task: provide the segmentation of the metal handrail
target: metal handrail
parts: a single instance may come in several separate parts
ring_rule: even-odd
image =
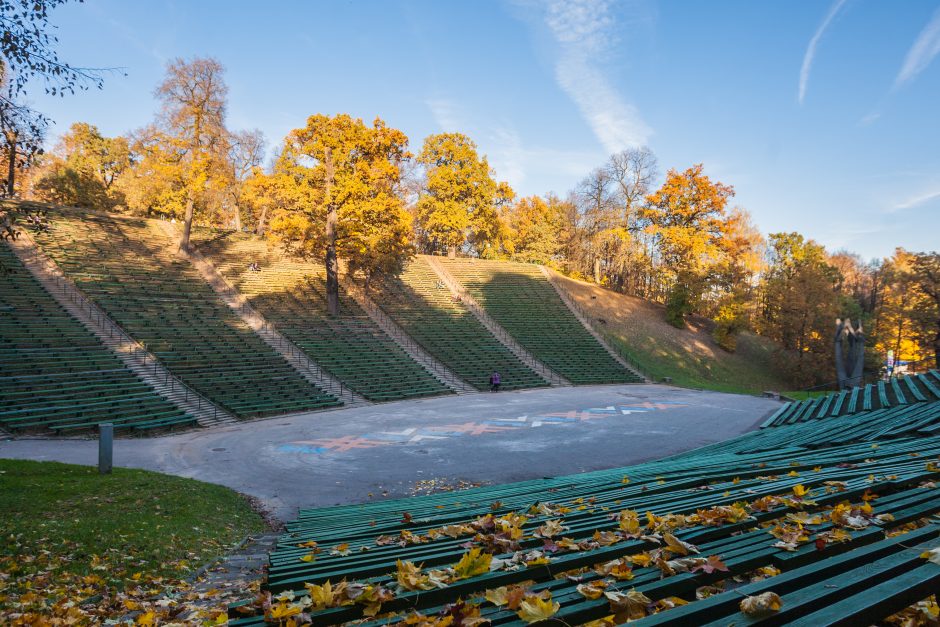
[[[440,378],[455,385],[464,384],[453,372],[431,355],[430,363],[425,365],[429,366],[431,371]],[[386,333],[393,337],[399,344],[404,344],[417,351],[428,353],[428,350],[421,345],[411,337],[398,328],[392,327],[391,330],[387,329],[381,329]],[[366,294],[362,290],[363,299],[357,303],[373,314],[384,316],[391,319],[391,316],[386,312]],[[354,285],[354,289],[361,290],[358,285]]]
[[[475,300],[447,271],[439,266],[435,266],[435,270],[440,270],[439,275],[446,284],[461,297],[461,302],[469,308],[476,316],[489,322],[488,329],[495,336],[505,345],[512,345],[516,348],[512,352],[518,351],[528,363],[526,364],[552,384],[562,385],[566,383],[559,375],[546,366],[503,329]]]
[[[186,252],[191,257],[198,260],[209,268],[213,276],[217,278],[228,295],[237,305],[236,310],[241,316],[249,318],[262,329],[269,333],[268,337],[276,343],[278,351],[298,358],[305,371],[317,379],[322,389],[351,404],[357,402],[353,391],[340,380],[332,375],[328,375],[322,367],[313,368],[314,362],[301,347],[297,346],[278,330],[277,326],[262,316],[235,287],[231,285],[223,274],[198,250],[192,248]]]
[[[608,347],[622,359],[626,362],[640,375],[647,379],[650,379],[643,370],[636,360],[622,349],[614,342],[610,341],[610,337],[594,327],[594,331],[599,335],[604,336]],[[568,297],[564,303],[573,309],[585,320],[590,321],[592,318],[577,302]],[[550,283],[552,279],[548,279]]]
[[[152,361],[156,375],[160,361],[148,351],[144,345],[134,338],[119,324],[99,306],[84,295],[79,288],[67,278],[55,262],[38,252],[38,245],[27,233],[23,232],[31,244],[29,253],[33,259],[43,265],[48,278],[52,278],[59,289],[73,303],[81,307],[95,321],[99,328],[106,326],[110,338],[114,339],[114,332],[117,328],[119,338],[123,341],[129,343],[133,356],[142,361],[145,368]],[[196,400],[197,410],[202,410],[203,400],[212,410],[212,416],[214,420],[218,418],[219,408],[215,403],[190,387],[165,367],[164,385],[170,386],[170,392],[177,391],[176,385],[184,392],[184,401],[189,403],[189,395],[192,394]]]

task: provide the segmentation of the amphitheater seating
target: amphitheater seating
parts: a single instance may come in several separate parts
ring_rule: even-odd
[[[313,609],[314,625],[356,620],[366,625],[415,624],[418,615],[433,617],[475,606],[494,626],[523,624],[516,612],[486,599],[485,591],[522,584],[529,594],[549,594],[560,606],[550,624],[581,624],[615,614],[604,591],[639,592],[647,597],[632,608],[636,625],[743,625],[766,620],[770,624],[831,625],[870,625],[938,591],[940,567],[920,555],[940,546],[940,467],[940,400],[861,412],[763,430],[664,459],[625,468],[405,499],[302,511],[276,545],[264,588],[276,596],[285,591],[308,592],[304,586],[360,582],[389,591],[378,616],[370,620],[361,604]],[[444,587],[412,592],[395,586],[399,559],[428,571],[454,566],[473,546],[500,559],[480,574],[450,580]],[[779,594],[783,605],[758,617],[741,612],[742,600],[767,592]],[[231,625],[264,625],[248,603],[230,607]],[[639,515],[639,531],[619,524],[631,511]],[[554,520],[565,528],[552,534],[537,530]],[[697,548],[678,550],[666,533]],[[507,540],[513,527],[522,534],[514,547]],[[621,581],[609,573],[611,564],[621,564]],[[592,595],[583,589],[599,583],[607,587]],[[659,563],[649,552],[665,548]]]
[[[76,284],[130,334],[145,345],[172,372],[196,390],[239,417],[257,416],[316,409],[339,405],[340,401],[309,383],[219,300],[210,287],[190,264],[173,253],[170,240],[149,221],[62,210],[52,216],[53,229],[34,238]]]
[[[497,322],[525,348],[546,365],[572,382],[581,384],[596,383],[636,382],[640,379],[619,365],[584,328],[567,307],[552,286],[536,266],[529,264],[489,261],[474,259],[441,259],[443,265],[486,311]]]
[[[195,419],[159,395],[137,377],[93,335],[62,308],[29,273],[5,243],[0,243],[0,377],[0,426],[12,431],[50,431],[66,433],[90,429],[101,423],[113,423],[116,429],[140,431],[194,424]]]
[[[375,282],[373,300],[422,347],[450,368],[465,381],[480,391],[488,388],[489,375],[494,371],[500,372],[503,390],[543,386],[548,384],[497,340],[464,305],[455,301],[450,292],[424,258],[419,257],[409,262],[400,277],[387,277]]]
[[[817,420],[869,410],[886,408],[930,401],[940,400],[940,372],[933,370],[926,373],[889,379],[846,390],[801,401],[791,402],[783,406],[765,421],[763,427],[772,427],[812,420]]]
[[[247,297],[252,305],[283,334],[303,350],[319,365],[356,392],[371,400],[384,401],[451,393],[449,389],[418,364],[378,327],[350,296],[341,292],[339,317],[329,316],[325,299],[325,271],[322,265],[282,257],[261,239],[244,234],[198,230],[194,240],[202,253],[208,257],[234,287]],[[251,271],[248,267],[252,261],[259,264],[260,271]]]

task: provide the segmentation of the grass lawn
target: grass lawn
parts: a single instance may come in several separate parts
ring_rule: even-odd
[[[791,391],[781,392],[782,395],[795,400],[800,401],[823,396],[826,396],[834,392],[831,390],[818,390],[814,391]]]
[[[735,352],[730,353],[720,348],[712,338],[707,320],[691,318],[685,329],[677,329],[666,323],[663,306],[637,298],[617,293],[595,285],[559,276],[559,282],[578,305],[592,320],[596,329],[612,344],[621,349],[655,382],[669,376],[677,386],[735,393],[760,393],[767,390],[780,390],[792,387],[778,372],[773,343],[749,332],[739,335]]]
[[[23,614],[22,624],[30,624],[30,611],[49,617],[76,611],[65,605],[91,598],[92,612],[134,609],[140,604],[133,599],[174,586],[212,558],[219,556],[249,534],[264,531],[264,523],[244,497],[224,487],[147,471],[116,468],[111,476],[98,476],[96,468],[48,462],[0,460],[0,616]],[[103,614],[90,618],[92,624]]]

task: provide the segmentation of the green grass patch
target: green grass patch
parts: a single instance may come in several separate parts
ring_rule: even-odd
[[[793,391],[781,392],[781,395],[795,400],[800,401],[829,395],[834,392],[830,390],[817,390],[815,391]]]
[[[99,577],[111,586],[119,588],[139,572],[155,577],[183,577],[243,539],[248,534],[264,531],[264,523],[245,498],[228,488],[148,471],[116,468],[112,475],[99,476],[97,468],[48,462],[0,460],[0,571],[13,570],[6,594],[45,569],[54,578],[64,575]]]
[[[780,389],[781,379],[772,374],[772,356],[766,346],[758,340],[747,337],[740,339],[737,354],[722,354],[720,360],[676,348],[668,342],[660,342],[656,337],[647,337],[641,342],[646,350],[640,351],[626,345],[622,338],[608,336],[608,340],[629,356],[653,381],[658,382],[668,376],[676,386],[730,393],[753,394],[768,390]]]

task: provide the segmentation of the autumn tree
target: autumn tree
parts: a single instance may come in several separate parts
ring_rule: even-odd
[[[412,253],[409,218],[401,196],[401,163],[408,157],[406,136],[377,118],[371,127],[346,114],[331,116],[319,114],[308,117],[306,126],[290,131],[275,169],[275,193],[283,199],[290,199],[276,211],[270,227],[272,233],[295,253],[324,259],[327,273],[327,302],[331,314],[338,314],[338,258],[346,260],[350,272],[362,272],[368,282],[375,273],[397,273]]]
[[[840,315],[840,302],[837,288],[840,278],[836,269],[828,264],[825,248],[812,240],[808,240],[798,233],[774,233],[769,236],[768,266],[761,283],[761,306],[756,328],[763,335],[777,342],[793,360],[787,364],[790,377],[804,385],[813,385],[830,381],[832,376],[831,343],[833,324]]]
[[[227,159],[219,160],[225,166],[225,172],[223,177],[225,181],[224,190],[228,197],[226,204],[230,205],[232,228],[238,231],[242,231],[242,214],[244,210],[244,195],[247,182],[253,175],[264,159],[266,142],[263,133],[257,130],[232,132],[227,135],[228,152]]]
[[[61,139],[52,156],[41,168],[33,184],[32,194],[42,200],[70,205],[107,208],[123,203],[123,195],[115,184],[131,167],[132,161],[128,140],[124,137],[109,138],[102,135],[96,126],[85,123],[75,123]]]
[[[940,369],[940,253],[934,252],[927,253],[914,253],[911,262],[911,272],[917,291],[917,304],[913,317],[918,327],[922,345],[932,347],[934,360],[934,367]]]
[[[731,186],[712,181],[703,173],[703,167],[700,163],[682,172],[670,170],[662,187],[654,193],[647,196],[647,205],[640,210],[640,218],[647,222],[646,231],[652,237],[663,263],[663,270],[669,273],[671,281],[667,302],[667,321],[678,327],[684,326],[684,315],[693,312],[699,299],[707,286],[707,270],[720,254],[720,242],[727,229],[725,206],[735,192]]]
[[[429,252],[447,251],[450,256],[455,256],[457,249],[467,244],[482,257],[497,246],[502,232],[498,209],[513,199],[514,193],[507,183],[496,181],[485,157],[479,157],[474,141],[459,133],[445,133],[427,137],[417,161],[425,167],[425,182],[416,206],[417,228]]]
[[[520,261],[544,264],[556,262],[561,248],[561,237],[564,230],[564,206],[557,198],[550,196],[546,199],[536,196],[522,198],[506,208],[504,214],[508,234],[507,238],[508,252],[512,258]]]
[[[707,315],[716,323],[713,332],[714,338],[723,349],[733,352],[736,348],[738,334],[751,327],[759,277],[765,268],[766,242],[753,222],[749,213],[744,208],[736,207],[729,211],[723,227],[723,233],[718,243],[718,254],[709,272],[710,289]]]
[[[13,197],[16,193],[16,174],[30,167],[35,161],[36,157],[43,152],[42,146],[46,129],[46,119],[28,107],[10,106],[0,106],[0,142],[2,142],[2,158],[4,166],[3,194],[7,197]]]
[[[223,78],[224,70],[219,62],[211,58],[195,58],[188,61],[178,58],[168,63],[165,78],[155,91],[155,95],[161,102],[162,107],[154,137],[162,145],[158,147],[165,164],[177,166],[180,170],[178,178],[182,183],[181,195],[184,201],[183,230],[180,241],[180,249],[188,249],[193,217],[197,203],[204,199],[213,170],[218,167],[218,161],[227,150],[225,121],[227,88]]]

